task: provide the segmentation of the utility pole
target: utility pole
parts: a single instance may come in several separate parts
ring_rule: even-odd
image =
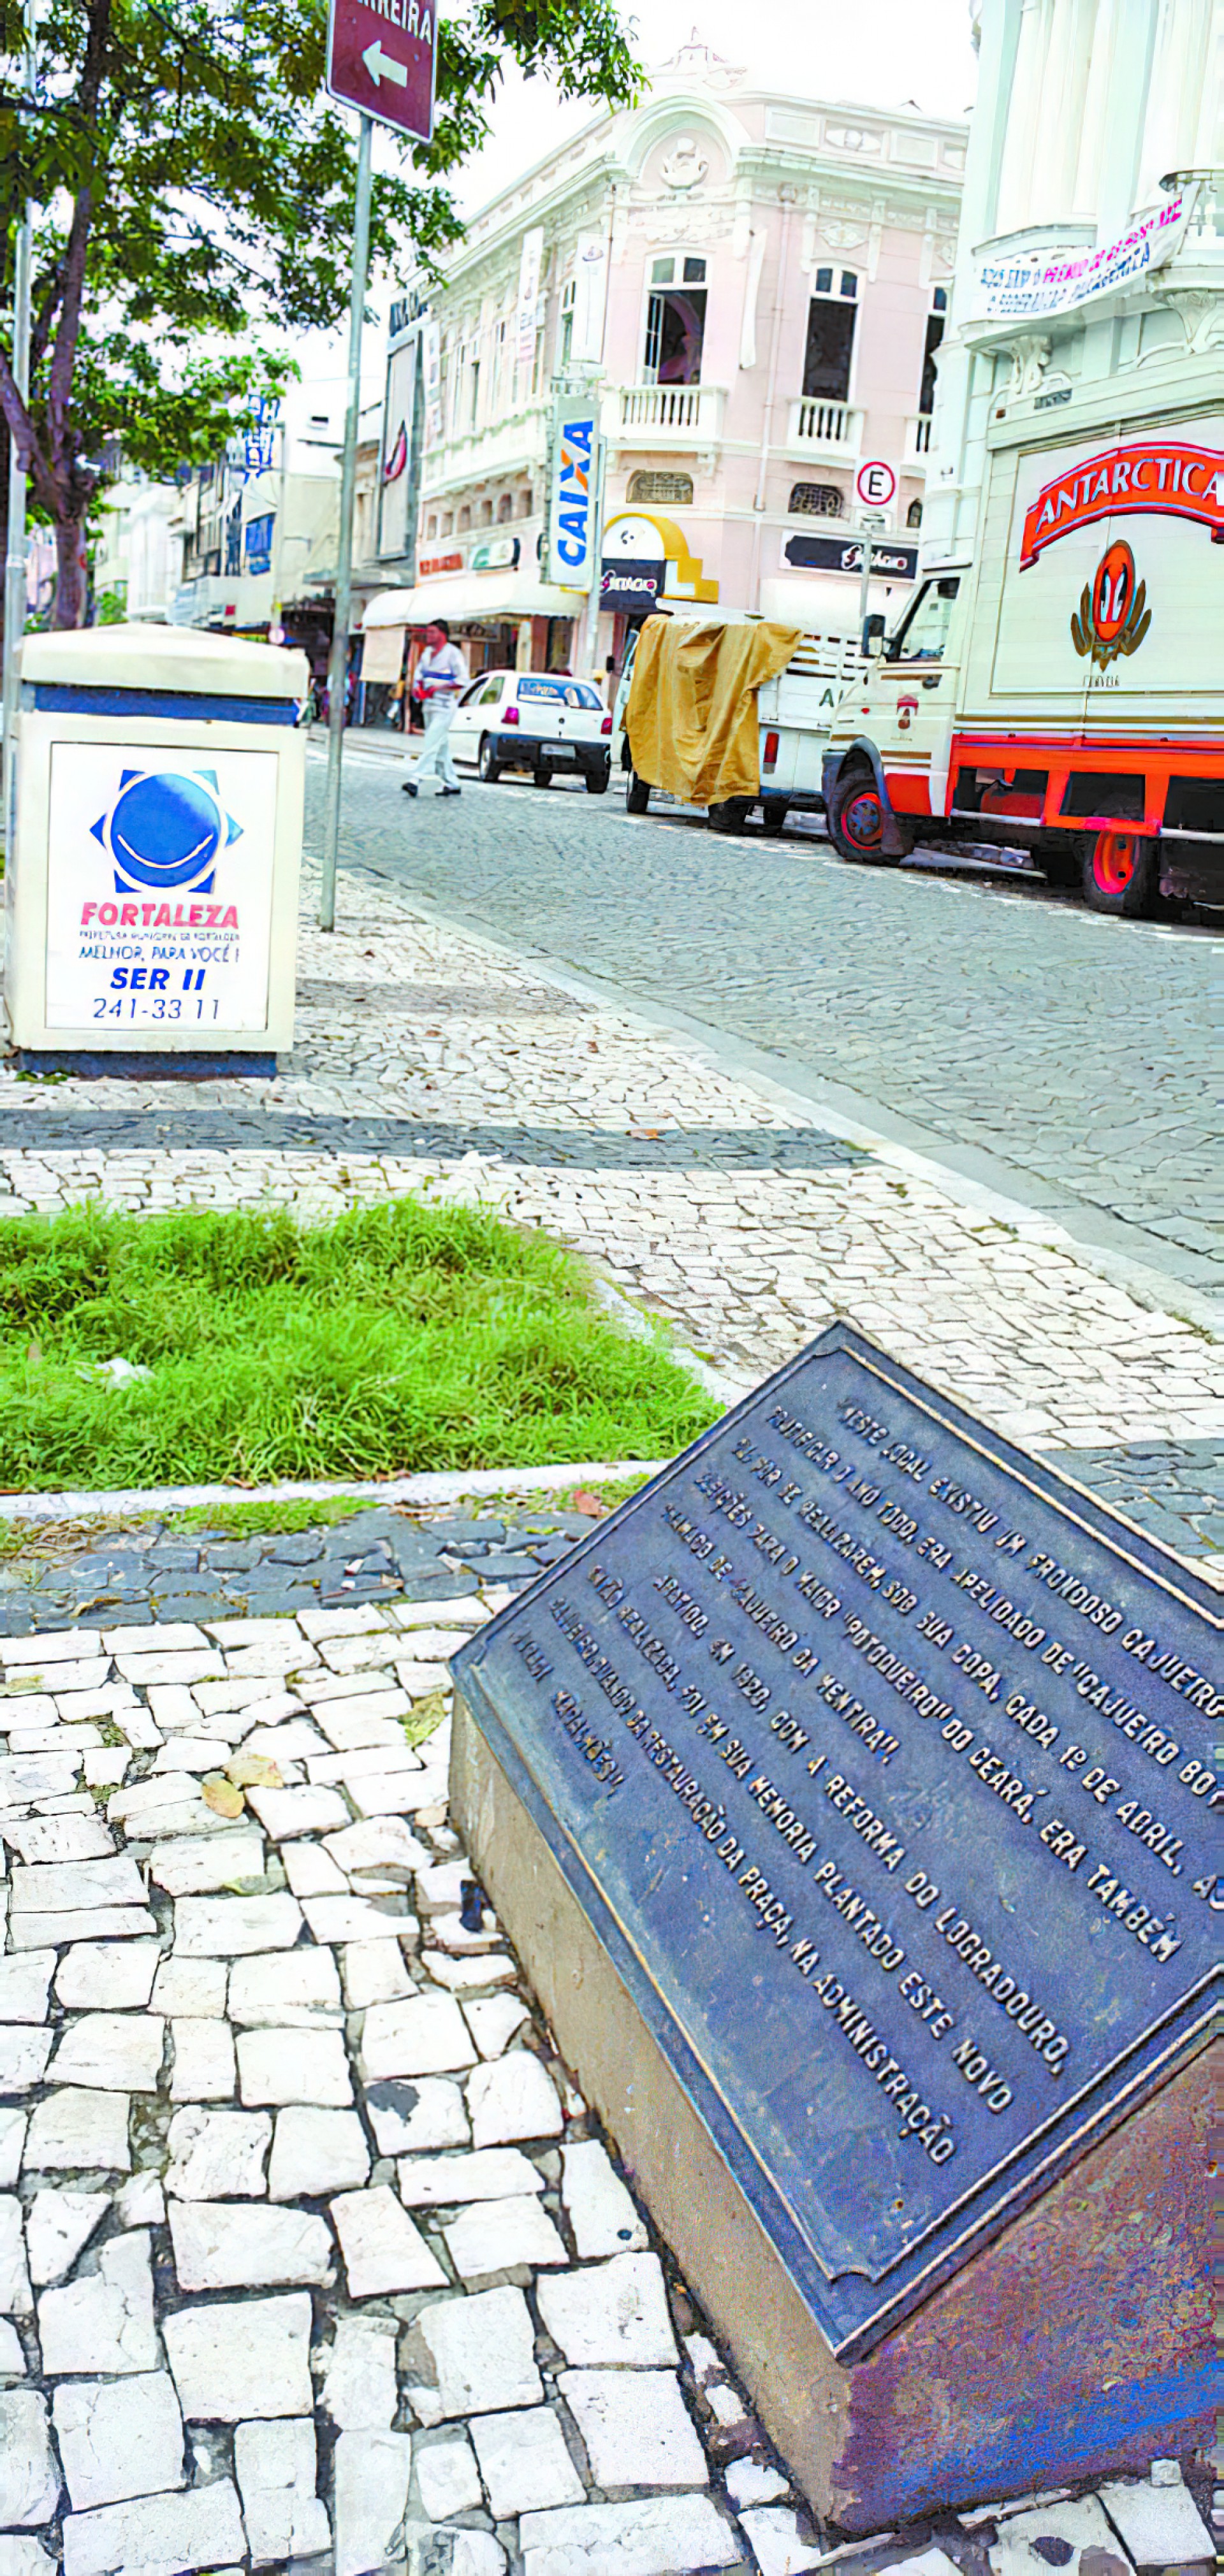
[[[369,266],[372,118],[363,112],[360,123],[352,271],[347,399],[339,507],[339,531],[334,600],[334,619],[328,670],[329,724],[324,837],[319,922],[327,932],[335,927],[337,857],[341,800],[343,744],[352,582],[352,550],[361,376],[362,335]]]
[[[16,443],[10,432],[6,547],[4,571],[4,620],[0,760],[3,772],[0,793],[0,836],[7,851],[12,849],[14,784],[11,744],[17,699],[17,655],[26,619],[26,475],[18,460]],[[14,293],[11,364],[15,383],[23,402],[28,400],[30,385],[31,291],[34,204],[28,197],[23,203],[15,238]],[[32,109],[35,94],[36,64],[33,0],[25,0],[22,86],[28,110]]]

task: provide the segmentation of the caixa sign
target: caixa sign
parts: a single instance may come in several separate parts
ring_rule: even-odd
[[[600,454],[597,411],[589,399],[559,406],[555,415],[551,462],[546,575],[549,581],[567,589],[589,591],[593,582],[596,554]]]

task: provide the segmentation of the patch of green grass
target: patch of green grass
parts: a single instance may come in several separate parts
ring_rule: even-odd
[[[0,1483],[16,1490],[69,1483],[103,1486],[219,1481],[239,1486],[282,1478],[366,1477],[624,1455],[666,1456],[696,1436],[718,1410],[658,1344],[627,1339],[594,1305],[581,1264],[543,1237],[517,1231],[487,1213],[406,1199],[350,1211],[328,1226],[303,1227],[287,1212],[187,1212],[146,1219],[86,1208],[0,1225]],[[115,1355],[152,1373],[115,1387],[95,1372]],[[324,1516],[313,1503],[302,1506],[303,1526]],[[268,1506],[255,1507],[260,1530],[269,1528]]]

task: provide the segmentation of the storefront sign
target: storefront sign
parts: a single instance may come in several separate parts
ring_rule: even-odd
[[[1165,265],[1180,245],[1194,197],[1178,196],[1157,211],[1140,219],[1122,238],[1100,248],[1060,253],[1036,252],[1026,257],[979,261],[974,282],[972,319],[1032,319],[1073,309],[1093,298]]]
[[[542,227],[534,227],[525,234],[521,252],[516,321],[516,352],[518,367],[528,372],[534,365],[537,328],[537,312],[544,237]]]
[[[519,539],[503,537],[481,541],[473,549],[469,558],[469,571],[480,572],[510,568],[517,565],[519,558]]]
[[[185,752],[175,760],[159,745],[56,743],[51,756],[47,897],[46,1026],[76,1030],[94,1024],[113,1041],[114,1026],[180,1025],[206,1036],[214,1028],[260,1032],[268,1027],[268,988],[278,756],[272,751]]]
[[[463,570],[463,557],[461,552],[452,552],[438,557],[418,559],[417,572],[418,580],[434,575]]]
[[[1047,545],[1094,522],[1125,515],[1153,513],[1192,520],[1210,529],[1213,541],[1224,542],[1224,451],[1199,447],[1175,434],[1167,439],[1150,436],[1126,441],[1067,469],[1044,485],[1026,512],[1020,558],[1021,570],[1032,565]]]
[[[593,583],[600,454],[597,409],[589,399],[559,403],[555,417],[550,472],[546,579],[569,590],[588,591]]]
[[[781,562],[786,569],[823,570],[860,576],[862,569],[862,540],[856,536],[837,538],[820,537],[794,532],[782,536]],[[912,581],[916,575],[919,550],[917,546],[872,539],[872,572],[876,578]]]
[[[641,615],[649,611],[663,594],[667,567],[664,559],[631,561],[605,558],[601,565],[600,608],[609,612]]]
[[[571,359],[577,363],[599,364],[603,354],[608,268],[608,242],[604,235],[579,234],[575,278],[575,297]]]

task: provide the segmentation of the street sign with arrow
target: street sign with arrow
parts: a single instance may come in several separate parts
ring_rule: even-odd
[[[437,29],[435,0],[384,0],[381,9],[370,0],[330,0],[326,86],[334,98],[417,139],[428,141],[432,133]]]

